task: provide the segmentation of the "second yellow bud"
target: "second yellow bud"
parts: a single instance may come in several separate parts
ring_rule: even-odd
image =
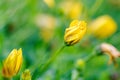
[[[22,49],[20,48],[19,50],[15,49],[12,50],[12,51],[8,56],[4,62],[2,72],[3,76],[7,78],[10,78],[16,75],[20,69],[21,68],[22,60]]]
[[[64,37],[64,40],[67,46],[69,46],[75,44],[80,41],[80,38],[81,40],[86,32],[86,22],[85,21],[81,21],[75,20],[71,22],[70,27],[66,29]]]

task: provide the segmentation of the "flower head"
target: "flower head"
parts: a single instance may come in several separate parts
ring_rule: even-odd
[[[12,77],[17,74],[20,69],[22,62],[22,49],[20,48],[19,50],[15,49],[12,50],[12,51],[8,56],[4,62],[2,72],[3,76],[8,78]]]
[[[106,38],[110,36],[114,33],[115,33],[116,29],[117,31],[117,26],[115,21],[109,16],[107,15],[103,15],[105,16],[101,16],[96,19],[92,22],[90,23],[89,28],[89,32],[93,34],[95,37],[100,38]]]
[[[85,21],[81,21],[75,20],[73,21],[72,21],[69,27],[69,28],[66,29],[64,37],[64,40],[67,46],[69,46],[75,44],[80,41],[80,38],[81,40],[86,32],[86,22]]]
[[[31,75],[29,69],[27,69],[22,73],[21,80],[31,80]]]
[[[106,54],[110,57],[109,63],[114,62],[115,64],[115,59],[119,57],[120,57],[120,53],[115,47],[110,44],[106,43],[102,43],[100,46],[102,52]]]

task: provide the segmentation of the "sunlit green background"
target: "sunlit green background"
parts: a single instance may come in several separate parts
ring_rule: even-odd
[[[19,80],[20,78],[21,73],[26,69],[30,69],[30,71],[34,70],[35,69],[39,67],[37,66],[43,66],[50,57],[51,57],[52,53],[56,52],[63,44],[64,46],[64,32],[65,30],[73,19],[70,18],[62,12],[59,6],[61,2],[66,0],[55,0],[55,4],[53,7],[49,7],[43,0],[0,0],[0,80],[2,80],[2,65],[4,60],[11,51],[15,48],[17,49],[22,48],[23,52],[23,56],[24,58],[21,70],[20,71],[17,76],[14,77],[13,80]],[[91,37],[87,38],[87,36],[82,39],[82,41],[74,46],[66,47],[61,53],[48,68],[45,72],[40,74],[38,68],[37,70],[33,76],[33,73],[31,71],[32,80],[67,80],[71,80],[73,70],[75,69],[75,63],[77,59],[81,59],[90,55],[94,48],[94,47],[103,42],[107,42],[113,45],[119,50],[120,50],[120,0],[73,0],[79,2],[83,4],[83,8],[82,12],[83,16],[78,18],[80,20],[84,20],[88,23],[93,19],[97,18],[99,16],[105,15],[109,15],[114,19],[117,24],[118,28],[116,32],[111,36],[105,39],[98,39]],[[95,57],[87,63],[86,64],[83,76],[82,77],[83,80],[119,80],[120,78],[120,65],[116,68],[115,68],[113,64],[108,65],[108,63],[109,57],[105,55],[103,56]],[[55,26],[53,31],[51,31],[51,34],[53,33],[53,35],[51,39],[47,40],[43,39],[43,37],[41,34],[41,28],[36,23],[36,18],[39,14],[52,16],[55,20]],[[90,41],[87,43],[83,42],[86,38]],[[35,74],[40,75],[35,79],[34,79],[34,75],[37,75]],[[120,60],[120,59],[115,60],[120,64]],[[45,37],[49,37],[50,35],[46,35]],[[46,24],[48,23],[46,19]]]

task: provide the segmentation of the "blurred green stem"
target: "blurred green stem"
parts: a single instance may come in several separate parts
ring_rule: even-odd
[[[32,78],[36,80],[36,78],[39,76],[37,75],[41,75],[41,74],[45,72],[43,71],[46,71],[50,65],[57,57],[60,53],[65,47],[67,45],[63,45],[57,52],[53,53],[46,63],[45,63],[43,67],[40,66],[34,70],[33,75],[33,77]],[[36,75],[36,73],[37,73],[37,74]]]
[[[95,50],[94,50],[91,55],[90,55],[86,58],[85,59],[86,62],[90,61],[92,59],[97,55]]]
[[[91,8],[90,16],[94,15],[97,11],[103,2],[103,0],[96,0],[96,1]]]
[[[58,51],[52,54],[52,55],[45,65],[43,66],[42,71],[43,72],[48,68],[46,67],[50,67],[49,66],[57,57],[59,53],[60,55],[60,53],[65,47],[65,45],[63,45]]]
[[[100,7],[103,2],[103,0],[96,0],[94,4],[93,5],[89,11],[89,8],[88,8],[84,6],[84,7],[83,11],[84,9],[83,13],[84,11],[83,15],[85,20],[89,22],[91,19],[90,17],[94,15]]]
[[[72,71],[71,80],[84,80],[83,77],[83,75],[81,75],[81,71],[79,71],[76,69],[75,69]]]

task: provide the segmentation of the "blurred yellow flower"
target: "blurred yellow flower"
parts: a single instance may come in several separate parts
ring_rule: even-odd
[[[46,14],[38,14],[35,18],[35,23],[40,29],[40,34],[41,36],[44,40],[46,42],[50,41],[52,38],[53,37],[56,24],[56,20],[53,16]]]
[[[66,16],[70,17],[72,19],[79,19],[80,16],[82,11],[83,6],[82,5],[80,2],[77,2],[73,0],[67,0],[63,1],[60,5],[60,8]]]
[[[48,6],[52,8],[53,6],[54,8],[55,2],[54,0],[43,0]]]
[[[31,80],[31,75],[29,69],[27,69],[22,73],[21,80]]]
[[[110,58],[109,63],[114,62],[115,64],[115,58],[116,58],[120,57],[120,53],[113,45],[106,43],[102,43],[100,46],[102,52],[108,55],[109,55]]]
[[[66,29],[64,37],[64,40],[67,46],[68,45],[69,46],[77,43],[77,41],[78,43],[80,39],[82,39],[86,32],[86,22],[84,21],[73,20],[70,25],[70,27]]]
[[[13,49],[11,53],[9,55],[4,62],[3,67],[2,73],[4,77],[10,78],[17,74],[21,67],[22,61],[22,49],[20,48],[19,50],[15,49]]]
[[[100,38],[106,38],[110,36],[116,32],[117,28],[116,22],[109,16],[107,15],[103,15],[105,16],[101,16],[96,19],[90,23],[89,28],[89,32],[93,34],[95,37]]]

